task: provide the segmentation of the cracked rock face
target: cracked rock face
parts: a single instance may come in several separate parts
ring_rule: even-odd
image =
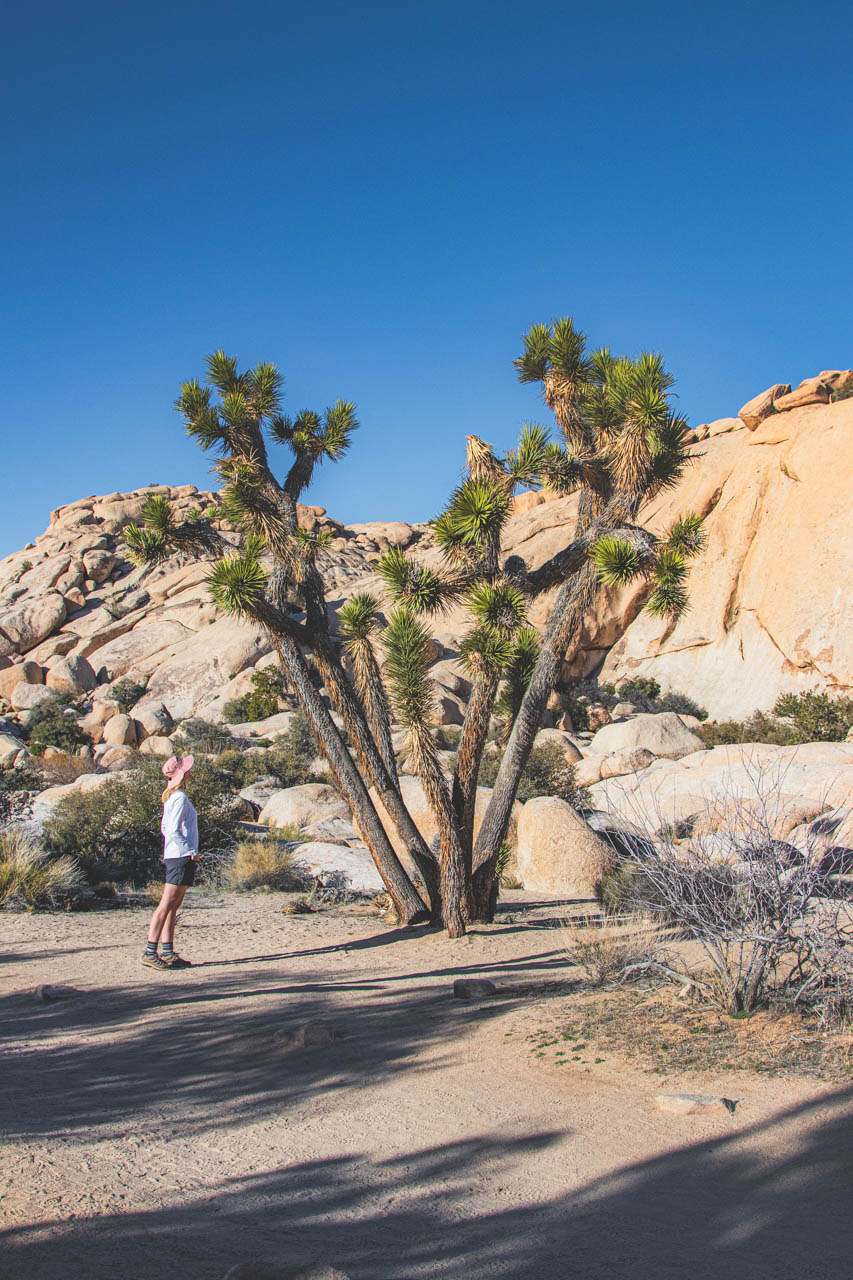
[[[674,628],[641,613],[608,654],[602,678],[612,680],[634,675],[655,677],[663,687],[682,690],[707,707],[714,718],[742,718],[757,708],[769,709],[781,692],[813,690],[848,691],[853,684],[853,605],[848,585],[853,579],[853,538],[850,533],[851,489],[853,482],[853,399],[775,413],[751,431],[742,430],[704,441],[696,449],[697,461],[674,491],[661,496],[643,516],[657,532],[665,530],[679,512],[693,508],[706,516],[707,547],[691,569],[689,612]]]

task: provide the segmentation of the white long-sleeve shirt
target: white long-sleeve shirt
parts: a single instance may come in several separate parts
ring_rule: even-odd
[[[164,838],[164,859],[187,857],[196,857],[198,853],[198,822],[196,810],[186,794],[181,788],[177,788],[164,803],[161,825],[161,832]]]

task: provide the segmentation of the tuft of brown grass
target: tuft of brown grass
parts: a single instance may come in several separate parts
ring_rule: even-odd
[[[562,930],[562,940],[568,959],[581,967],[589,984],[596,986],[612,984],[631,976],[629,972],[633,966],[660,962],[668,933],[659,918],[643,913],[633,913],[622,917],[590,916],[577,923],[564,923]]]
[[[8,828],[0,834],[0,907],[23,905],[28,907],[53,906],[73,896],[81,887],[84,879],[76,863],[69,856],[51,859],[18,829]]]
[[[81,757],[68,752],[61,751],[47,755],[43,755],[39,762],[39,769],[46,785],[61,785],[73,782],[81,776],[95,772],[95,761],[90,757]]]
[[[228,885],[234,890],[249,890],[263,887],[287,891],[298,891],[304,888],[304,879],[293,867],[294,854],[284,841],[276,838],[248,840],[237,846],[233,859],[225,871],[225,878]]]

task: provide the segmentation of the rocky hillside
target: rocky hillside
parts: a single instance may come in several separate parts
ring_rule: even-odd
[[[691,610],[675,627],[641,614],[639,589],[611,594],[597,614],[586,621],[583,655],[571,675],[602,670],[605,679],[646,674],[701,701],[715,717],[746,715],[757,707],[769,708],[781,690],[849,689],[853,683],[853,617],[846,588],[853,575],[853,540],[849,533],[849,462],[853,440],[853,399],[835,399],[853,386],[853,374],[832,371],[791,391],[780,384],[745,406],[740,415],[700,427],[693,450],[695,461],[677,489],[660,497],[643,516],[653,529],[662,530],[683,510],[694,509],[705,515],[709,546],[691,573]],[[170,723],[193,715],[221,721],[225,702],[246,692],[254,670],[273,660],[260,632],[218,614],[203,588],[206,564],[174,562],[156,569],[135,569],[123,555],[122,532],[152,492],[168,493],[180,510],[216,506],[216,495],[181,485],[80,499],[52,513],[48,529],[22,550],[0,561],[0,699],[23,716],[50,687],[79,694],[127,677],[147,687],[123,729],[125,743],[166,735]],[[341,526],[320,508],[304,507],[301,518],[307,526],[325,525],[334,535],[324,566],[332,611],[356,590],[376,585],[371,562],[389,544],[401,543],[427,558],[437,555],[427,526],[382,522]],[[506,549],[535,567],[571,537],[575,500],[528,494],[520,496],[507,530]],[[458,722],[467,687],[454,659],[463,618],[450,614],[437,632],[435,675],[442,687],[445,722]],[[543,622],[548,600],[537,602],[534,621]]]

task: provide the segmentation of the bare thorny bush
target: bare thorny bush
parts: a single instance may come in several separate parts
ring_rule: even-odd
[[[737,767],[746,771],[751,793],[745,797],[732,780],[687,821],[673,823],[658,805],[656,812],[638,812],[632,816],[640,829],[657,832],[653,838],[635,840],[631,859],[622,864],[627,883],[622,906],[640,905],[701,949],[703,963],[696,967],[672,957],[640,959],[625,972],[655,972],[692,985],[726,1013],[737,1016],[770,1004],[813,1014],[824,1029],[853,1019],[853,912],[838,875],[838,850],[828,859],[823,845],[803,827],[796,846],[780,836],[790,834],[798,819],[784,784],[785,764],[769,771],[742,760]]]

